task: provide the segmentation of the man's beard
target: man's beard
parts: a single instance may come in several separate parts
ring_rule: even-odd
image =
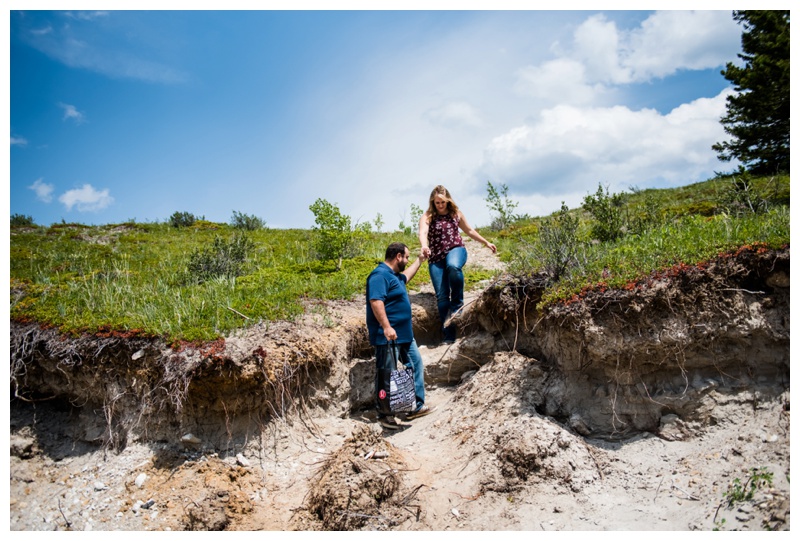
[[[404,271],[406,267],[406,263],[399,260],[398,265],[399,272],[403,272]]]

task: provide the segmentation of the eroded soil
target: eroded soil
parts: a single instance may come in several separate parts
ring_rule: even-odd
[[[772,253],[749,251],[704,266],[658,275],[626,291],[594,291],[548,315],[535,313],[536,284],[503,276],[471,293],[455,346],[437,346],[435,303],[428,288],[413,293],[415,329],[426,367],[427,401],[436,410],[392,433],[378,427],[370,407],[371,353],[363,326],[363,299],[316,306],[297,322],[255,326],[212,347],[176,351],[154,342],[91,337],[69,341],[38,327],[12,325],[12,400],[11,409],[10,530],[637,530],[790,529],[789,260],[788,250]],[[500,265],[489,254],[470,244],[471,264]],[[751,478],[757,482],[749,499],[735,497]]]

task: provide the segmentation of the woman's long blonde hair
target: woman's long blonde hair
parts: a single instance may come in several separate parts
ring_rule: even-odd
[[[437,195],[441,196],[447,200],[448,215],[454,216],[458,214],[459,208],[452,198],[448,190],[442,185],[437,185],[432,191],[429,198],[429,206],[426,213],[428,216],[428,220],[437,215],[437,211],[434,203],[434,199]]]

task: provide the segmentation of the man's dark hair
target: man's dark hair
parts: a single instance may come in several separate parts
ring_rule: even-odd
[[[389,245],[386,250],[385,256],[385,260],[388,261],[394,260],[398,254],[404,254],[407,247],[404,243],[398,242],[394,242]]]

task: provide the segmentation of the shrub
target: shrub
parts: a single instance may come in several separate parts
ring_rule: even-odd
[[[351,218],[341,213],[337,206],[319,197],[309,208],[315,214],[315,226],[311,229],[315,231],[314,247],[320,259],[336,261],[336,269],[340,271],[343,258],[357,255],[359,241],[366,232],[363,228],[359,229],[351,227]]]
[[[193,225],[198,218],[192,214],[188,212],[180,212],[176,211],[176,212],[172,214],[169,220],[171,225],[174,227],[188,227]],[[204,220],[204,217],[199,218]]]
[[[508,198],[508,187],[504,184],[500,184],[497,188],[489,181],[487,181],[487,187],[488,195],[486,199],[490,210],[496,214],[490,227],[494,230],[501,230],[506,228],[518,220],[518,216],[513,213],[519,203],[513,201]]]
[[[650,229],[661,224],[663,220],[662,213],[660,206],[654,195],[650,193],[644,193],[642,202],[633,208],[629,221],[630,231],[636,234],[641,234]]]
[[[595,220],[591,228],[592,237],[602,242],[613,241],[623,236],[625,223],[623,208],[624,198],[623,193],[610,194],[607,186],[604,191],[603,186],[599,185],[595,195],[588,195],[584,198],[583,207],[592,215]]]
[[[549,282],[553,283],[568,275],[580,266],[580,254],[584,247],[578,236],[579,218],[575,215],[570,213],[568,207],[562,202],[561,209],[551,217],[543,219],[539,227],[537,243],[528,243],[520,239],[527,247],[519,251],[512,265],[518,269],[531,268],[538,269],[546,274]]]
[[[220,277],[232,278],[243,274],[243,269],[249,254],[254,247],[254,243],[244,234],[240,233],[235,235],[229,242],[216,235],[211,246],[203,249],[195,249],[190,256],[187,270],[193,281],[201,283],[213,278]]]
[[[724,210],[728,214],[739,216],[750,213],[758,213],[766,211],[769,207],[766,193],[762,190],[758,189],[752,181],[750,174],[740,168],[740,175],[734,175],[728,183],[724,185],[719,198],[720,205]]]
[[[237,229],[249,231],[253,231],[261,229],[265,227],[265,222],[260,218],[254,215],[248,215],[234,210],[231,220],[231,226]]]
[[[375,227],[377,232],[380,233],[384,224],[383,218],[381,213],[377,213],[373,223]]]
[[[11,216],[10,221],[10,227],[24,227],[35,226],[33,217],[16,213]]]

